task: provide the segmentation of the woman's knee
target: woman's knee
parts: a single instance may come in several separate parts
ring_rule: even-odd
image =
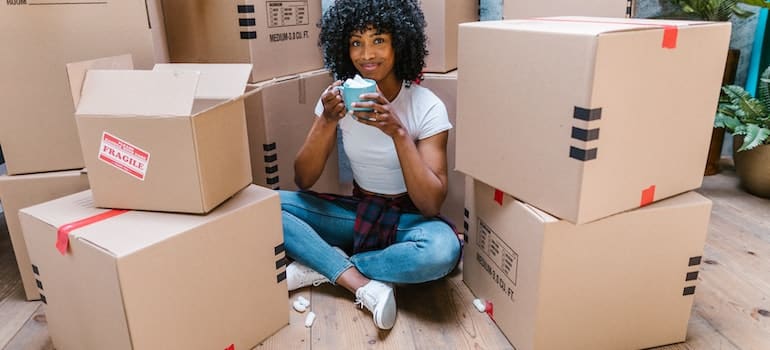
[[[429,265],[445,274],[451,271],[458,261],[461,251],[460,243],[454,231],[444,222],[428,225],[424,225],[420,228],[423,232],[424,243],[417,245],[424,251],[419,255],[427,259],[422,263]]]

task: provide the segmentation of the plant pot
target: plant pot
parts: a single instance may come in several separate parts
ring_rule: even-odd
[[[770,198],[770,145],[762,145],[750,150],[738,152],[738,148],[743,144],[743,135],[735,135],[733,141],[733,155],[736,172],[740,180],[742,187],[748,192],[754,195],[765,198]]]
[[[719,164],[724,135],[724,128],[714,128],[712,134],[704,175],[714,175],[720,172],[720,168]],[[736,49],[730,49],[727,56],[725,68],[723,75],[722,86],[732,84],[734,83],[740,56],[740,50]]]

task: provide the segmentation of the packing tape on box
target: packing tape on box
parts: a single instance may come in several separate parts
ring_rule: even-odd
[[[652,185],[647,188],[643,190],[642,191],[641,196],[640,207],[645,206],[654,202],[655,190],[655,185]]]
[[[69,233],[74,230],[91,224],[97,222],[128,212],[130,210],[118,209],[113,209],[102,213],[76,221],[60,226],[57,232],[56,248],[62,255],[66,255],[69,245]]]
[[[570,22],[597,23],[631,25],[655,27],[663,29],[663,36],[661,44],[661,47],[667,49],[675,49],[677,45],[678,31],[678,27],[674,25],[647,23],[632,23],[620,21],[613,21],[609,19],[600,21],[596,20],[583,20],[572,18],[569,19],[565,18],[555,18],[540,17],[532,19],[537,20],[547,21]]]
[[[501,190],[497,189],[495,189],[494,192],[494,201],[498,203],[501,207],[503,204],[503,193]]]

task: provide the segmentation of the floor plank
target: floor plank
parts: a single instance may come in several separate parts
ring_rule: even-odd
[[[0,301],[0,328],[0,350],[11,341],[11,340],[19,331],[25,323],[38,308],[40,302],[30,302],[26,301],[24,289],[20,283],[16,283],[14,292]]]
[[[39,302],[29,302],[38,304],[38,308],[22,327],[19,332],[3,350],[53,350],[54,348],[48,335],[46,319],[44,311],[44,306]]]

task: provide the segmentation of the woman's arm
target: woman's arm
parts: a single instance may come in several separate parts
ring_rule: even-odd
[[[324,91],[321,100],[324,107],[323,114],[319,117],[315,118],[313,125],[297,155],[294,164],[295,176],[294,180],[297,186],[301,189],[306,189],[314,185],[322,173],[328,158],[334,148],[337,139],[336,134],[336,127],[339,121],[345,114],[346,110],[339,92],[335,87],[340,85],[342,81],[336,81]]]
[[[447,192],[447,169],[446,148],[448,136],[448,131],[444,131],[416,142],[412,140],[409,134],[397,115],[392,111],[388,100],[379,93],[362,94],[361,98],[369,101],[353,103],[353,107],[373,108],[373,112],[354,112],[360,122],[376,127],[392,138],[399,160],[407,191],[412,201],[424,216],[429,217],[438,215]]]
[[[446,148],[448,136],[448,131],[444,131],[414,143],[404,129],[403,135],[399,135],[393,138],[398,155],[408,193],[413,202],[424,216],[431,217],[439,214],[442,204],[445,199],[447,191],[447,165]]]

